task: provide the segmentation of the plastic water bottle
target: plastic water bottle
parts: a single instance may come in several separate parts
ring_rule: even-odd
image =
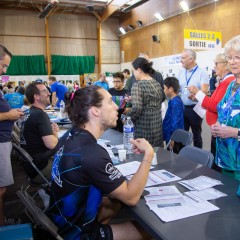
[[[127,150],[127,155],[129,155],[133,154],[133,149],[132,145],[130,141],[130,139],[134,138],[134,125],[129,116],[127,116],[127,118],[125,122],[124,121],[123,132],[123,141],[124,149]]]
[[[64,118],[65,116],[65,112],[64,114],[65,108],[65,102],[62,100],[61,99],[60,106],[60,118]]]

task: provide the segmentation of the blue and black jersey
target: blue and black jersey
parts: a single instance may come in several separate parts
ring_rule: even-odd
[[[93,230],[99,208],[102,201],[102,195],[110,193],[120,186],[125,180],[119,170],[113,166],[112,162],[106,150],[99,145],[93,135],[87,131],[77,128],[73,128],[68,139],[64,145],[58,152],[55,157],[52,169],[52,181],[50,203],[48,211],[47,210],[48,215],[60,229],[60,234],[66,239],[85,239]]]

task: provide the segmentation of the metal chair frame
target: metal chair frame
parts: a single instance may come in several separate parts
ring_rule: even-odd
[[[59,240],[63,240],[63,239],[58,233],[58,228],[47,216],[35,203],[33,199],[27,192],[22,190],[18,190],[17,193],[18,196],[25,207],[25,212],[29,218],[34,224],[39,226],[48,231],[55,239]]]

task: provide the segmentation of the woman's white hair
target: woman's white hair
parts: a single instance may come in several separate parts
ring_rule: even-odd
[[[231,39],[226,43],[224,47],[225,53],[225,55],[228,55],[231,50],[233,50],[237,52],[240,52],[240,35],[239,35],[237,36],[236,36]]]
[[[217,55],[216,56],[214,60],[215,63],[222,62],[220,63],[225,63],[228,70],[230,71],[229,65],[228,62],[227,63],[225,56],[226,58],[225,54],[221,53]]]

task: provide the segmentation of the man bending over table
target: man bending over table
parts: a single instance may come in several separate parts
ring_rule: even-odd
[[[65,108],[72,123],[73,127],[67,140],[55,156],[52,171],[52,181],[50,199],[50,205],[47,211],[48,216],[52,219],[59,229],[59,233],[65,240],[76,239],[102,239],[106,240],[117,239],[148,239],[149,237],[137,223],[133,222],[126,222],[119,224],[108,224],[109,220],[120,210],[121,202],[129,206],[135,206],[138,202],[146,184],[154,152],[150,144],[144,139],[139,139],[131,140],[136,153],[143,153],[144,155],[140,167],[131,180],[127,182],[118,169],[114,167],[109,155],[105,149],[97,144],[97,139],[109,128],[115,127],[118,118],[117,105],[113,102],[112,97],[107,91],[98,86],[89,86],[80,89],[73,93],[69,93],[65,96],[66,104]]]
[[[50,94],[48,90],[44,84],[39,82],[34,82],[29,84],[26,90],[26,97],[30,104],[32,105],[28,113],[25,114],[21,128],[21,146],[30,154],[33,159],[34,164],[39,168],[46,177],[46,178],[50,179],[51,171],[52,161],[51,157],[55,154],[58,141],[58,127],[56,123],[51,124],[50,120],[48,116],[44,111],[46,107],[51,103],[49,98]],[[35,170],[31,166],[31,165],[26,163],[24,166],[25,170],[30,178],[37,182],[41,182],[42,180]]]

